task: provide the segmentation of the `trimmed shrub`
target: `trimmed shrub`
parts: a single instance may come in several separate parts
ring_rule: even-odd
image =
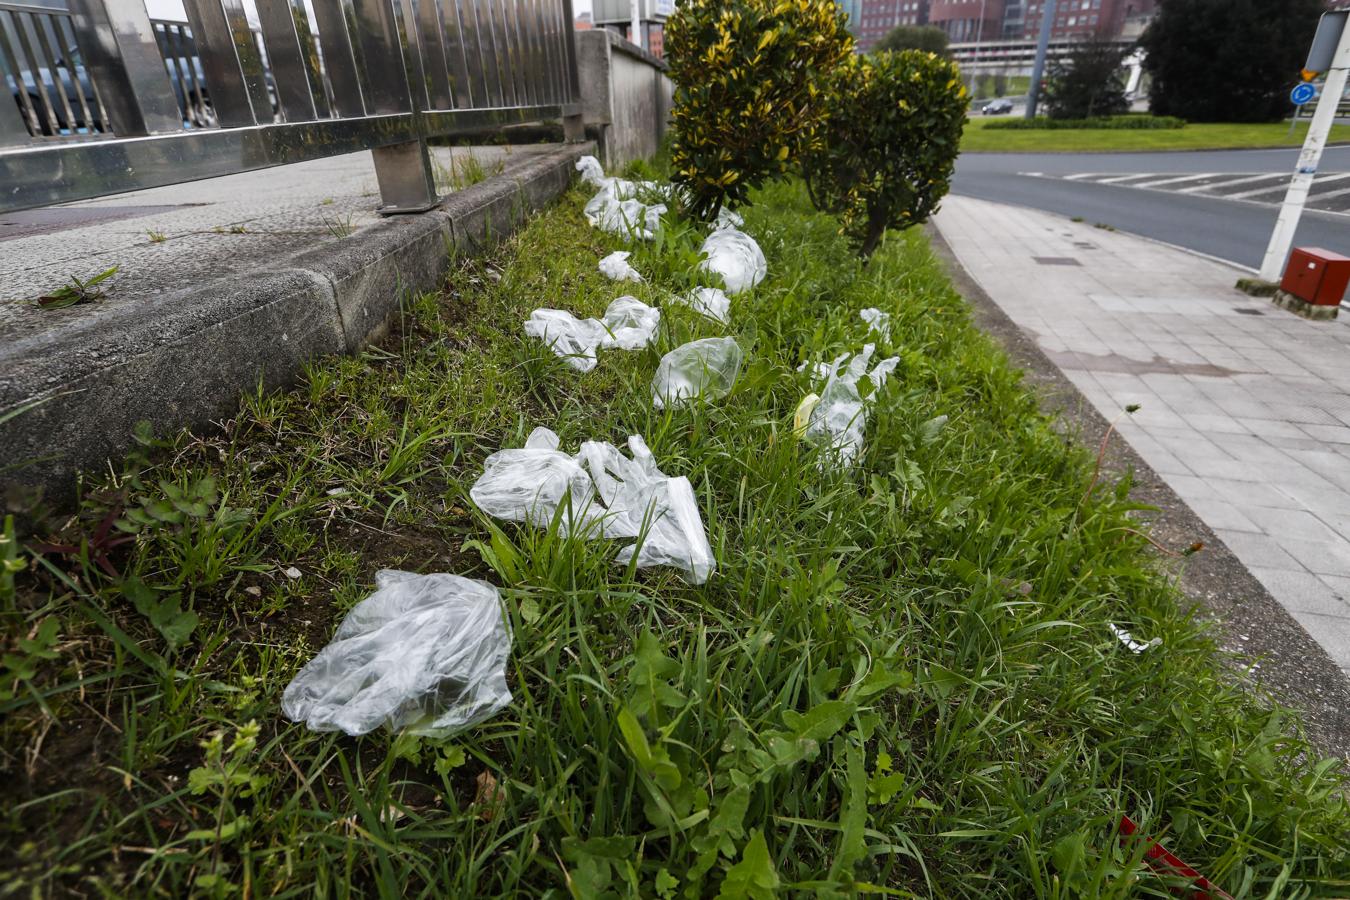
[[[1125,94],[1124,60],[1132,50],[1104,40],[1095,39],[1076,43],[1065,58],[1054,61],[1050,68],[1044,99],[1049,116],[1054,119],[1080,119],[1119,115],[1129,112],[1129,103]]]
[[[967,111],[966,92],[954,63],[936,54],[912,50],[851,58],[836,69],[828,79],[830,107],[819,134],[803,164],[813,203],[820,209],[840,215],[846,233],[858,243],[864,260],[872,255],[887,227],[905,229],[925,221],[948,191]]]
[[[852,54],[853,45],[842,10],[833,0],[684,0],[666,24],[665,39],[669,72],[676,85],[673,115],[672,180],[685,189],[691,215],[708,220],[725,204],[743,204],[750,188],[787,171],[817,127],[826,105],[817,83],[821,76]]]
[[[1163,130],[1180,129],[1186,126],[1185,120],[1169,116],[1124,115],[1118,116],[1075,119],[1055,119],[1043,117],[994,120],[983,126],[987,130]]]

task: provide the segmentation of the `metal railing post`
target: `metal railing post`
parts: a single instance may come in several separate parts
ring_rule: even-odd
[[[563,115],[564,140],[568,142],[579,142],[585,139],[584,119],[580,106],[580,93],[577,58],[576,37],[572,0],[562,0],[564,19],[565,69],[565,82],[567,86],[567,95],[562,102],[573,105],[575,112]]]
[[[86,70],[104,101],[114,133],[126,136],[174,132],[182,130],[183,122],[151,24],[142,0],[72,0],[71,9],[76,42],[84,58]]]
[[[192,31],[193,43],[201,61],[211,105],[221,126],[243,126],[272,121],[271,103],[262,70],[261,59],[240,0],[183,0]]]
[[[414,0],[366,0],[367,9],[372,2],[388,4],[386,8],[391,17],[391,40],[385,44],[386,66],[399,65],[405,73],[405,98],[418,138],[412,141],[375,148],[372,153],[383,204],[376,211],[383,215],[425,212],[439,205],[441,201],[436,188],[435,177],[425,136],[426,131],[422,117],[426,104],[426,82],[416,29],[418,25]]]

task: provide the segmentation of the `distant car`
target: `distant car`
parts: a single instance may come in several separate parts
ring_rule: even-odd
[[[998,99],[984,105],[981,112],[985,115],[990,115],[1007,114],[1013,112],[1013,102],[1008,99]]]

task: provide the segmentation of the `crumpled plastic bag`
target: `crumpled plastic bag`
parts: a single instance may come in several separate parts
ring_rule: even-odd
[[[600,272],[610,279],[616,281],[628,281],[640,283],[644,280],[639,272],[627,261],[632,253],[624,251],[617,251],[601,259],[598,265]]]
[[[589,224],[606,232],[632,236],[645,240],[652,240],[659,229],[661,217],[668,209],[664,203],[647,204],[640,200],[641,196],[669,196],[669,189],[652,182],[638,182],[605,176],[599,162],[592,156],[584,156],[575,163],[583,181],[600,189],[584,207],[583,213]]]
[[[447,574],[421,574],[385,569],[376,574],[376,592],[355,606],[338,627],[331,642],[301,669],[282,695],[282,710],[287,717],[320,732],[340,731],[355,737],[381,726],[431,737],[445,737],[495,715],[512,701],[505,674],[512,638],[497,589],[484,582]]]
[[[626,565],[637,553],[637,567],[668,566],[680,569],[690,583],[703,584],[716,568],[692,488],[686,477],[670,477],[661,472],[642,437],[634,435],[628,439],[630,458],[610,442],[585,441],[576,456],[567,458],[581,470],[585,485],[573,483],[574,470],[567,468],[570,487],[557,491],[560,481],[554,481],[546,492],[539,481],[558,469],[556,458],[503,456],[521,451],[502,450],[488,458],[484,473],[469,492],[471,497],[487,514],[514,521],[526,521],[545,528],[570,496],[570,511],[560,522],[568,534],[591,532],[608,539],[633,539],[645,535],[640,548],[633,544],[621,550],[616,561]],[[525,449],[556,453],[557,436],[542,427],[532,433]],[[495,460],[510,461],[510,469]]]
[[[666,405],[681,406],[697,399],[711,400],[723,397],[731,390],[739,374],[743,359],[742,350],[732,337],[696,340],[679,346],[662,357],[652,382],[653,406],[662,410]]]
[[[744,227],[744,218],[738,213],[726,207],[719,208],[719,211],[715,223],[716,228],[730,227],[738,229]]]
[[[701,251],[704,258],[699,267],[700,271],[710,272],[721,277],[727,294],[736,295],[757,285],[767,275],[767,264],[763,252],[753,238],[734,227],[717,227],[704,241]]]
[[[542,341],[571,367],[583,373],[592,370],[598,362],[597,351],[602,348],[639,349],[649,344],[654,339],[660,320],[660,311],[630,296],[623,296],[610,303],[603,318],[578,319],[570,312],[551,309],[535,309],[524,325],[525,333]]]
[[[841,467],[850,467],[861,453],[865,433],[868,409],[890,374],[900,362],[898,356],[879,361],[869,373],[867,367],[875,351],[874,344],[866,344],[861,352],[851,358],[846,354],[824,367],[824,386],[819,393],[819,400],[809,409],[804,436],[826,450],[821,464],[832,462]],[[872,382],[873,390],[865,400],[859,392],[858,383],[865,375]]]
[[[561,507],[567,504],[561,523],[562,533],[567,534],[587,519],[594,490],[591,478],[574,457],[559,451],[559,438],[552,430],[540,427],[531,432],[523,448],[498,450],[485,460],[483,473],[471,488],[470,497],[476,505],[495,518],[524,523],[541,528],[549,527]]]
[[[860,311],[860,318],[868,325],[869,331],[877,334],[881,340],[889,342],[891,335],[890,314],[875,308],[868,308]]]
[[[1123,645],[1133,653],[1137,655],[1162,644],[1162,637],[1156,637],[1146,642],[1137,641],[1129,631],[1119,627],[1113,623],[1108,623],[1108,627],[1119,641]]]
[[[688,306],[706,317],[724,324],[729,323],[729,314],[730,300],[722,289],[713,287],[700,287],[687,294],[674,296],[670,298],[672,302]]]

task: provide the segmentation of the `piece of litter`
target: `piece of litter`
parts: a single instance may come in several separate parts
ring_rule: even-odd
[[[284,570],[283,573],[287,578],[294,579],[298,579],[302,577],[302,572],[296,567],[292,566]]]
[[[825,449],[822,466],[831,461],[842,467],[849,467],[861,453],[867,421],[867,411],[899,361],[899,357],[891,357],[877,363],[869,372],[867,367],[875,350],[875,345],[866,344],[860,354],[841,356],[824,368],[825,384],[821,391],[819,400],[810,411],[804,436]],[[858,383],[865,375],[871,382],[874,388],[865,400],[859,392]],[[821,374],[819,367],[814,374]]]
[[[326,495],[331,497],[338,496],[345,496],[348,492],[346,488],[339,487],[329,489],[326,493]]]
[[[590,477],[575,458],[558,450],[559,439],[552,430],[540,427],[531,432],[523,448],[498,450],[485,460],[483,473],[470,489],[470,497],[483,511],[496,518],[529,524],[541,528],[548,528],[560,509],[567,504],[560,526],[564,534],[570,533],[575,525],[581,522],[593,496],[593,485]]]
[[[704,241],[701,251],[704,258],[698,270],[720,275],[727,294],[735,295],[752,288],[763,280],[767,272],[767,264],[763,253],[753,238],[733,227],[717,227]]]
[[[616,281],[643,282],[643,277],[628,262],[631,252],[619,251],[600,259],[598,266],[600,272],[610,279]]]
[[[804,397],[798,406],[794,414],[794,433],[800,437],[805,434],[810,418],[811,413],[820,399],[819,394],[811,393]]]
[[[699,287],[688,294],[675,296],[670,298],[671,302],[686,305],[705,316],[726,325],[729,321],[730,300],[722,289],[713,287]]]
[[[255,597],[260,597],[262,593],[261,588],[255,585],[244,587],[244,592],[250,596]]]
[[[692,487],[685,477],[669,477],[660,470],[641,436],[629,437],[629,457],[611,443],[585,441],[574,458],[557,452],[557,438],[550,430],[538,428],[532,434],[525,450],[547,451],[536,456],[505,449],[489,457],[483,474],[470,491],[470,496],[488,515],[548,528],[556,516],[563,533],[590,533],[610,539],[630,539],[644,536],[640,547],[633,545],[621,549],[616,561],[627,564],[636,552],[638,568],[665,564],[682,570],[691,583],[702,584],[716,568]]]
[[[738,213],[726,207],[722,207],[719,211],[716,219],[715,226],[719,228],[727,227],[742,228],[744,225],[744,218]]]
[[[874,332],[884,341],[889,341],[891,336],[890,315],[876,308],[867,308],[860,311],[860,316],[869,328],[869,332]]]
[[[301,669],[282,695],[284,715],[318,732],[340,731],[355,737],[382,726],[419,735],[442,738],[494,715],[512,701],[505,674],[512,636],[496,588],[487,583],[449,574],[422,574],[385,569],[376,574],[376,591],[353,608],[338,627],[331,642]]]
[[[725,396],[732,388],[739,374],[743,357],[739,345],[732,337],[696,340],[685,344],[669,352],[661,359],[653,379],[653,407],[661,410],[667,405],[686,405],[694,399],[714,400]]]
[[[1144,643],[1136,641],[1130,632],[1119,627],[1112,623],[1108,623],[1108,627],[1121,643],[1133,653],[1138,654],[1162,644],[1162,637],[1156,637],[1149,641]]]
[[[552,309],[535,309],[524,326],[525,333],[542,341],[571,367],[583,372],[591,371],[597,363],[597,351],[602,348],[639,349],[653,341],[660,321],[660,311],[630,296],[624,296],[612,301],[602,319],[578,319],[569,312]]]
[[[653,182],[636,182],[604,176],[600,163],[591,155],[578,160],[576,167],[582,176],[582,180],[600,189],[584,207],[583,213],[589,224],[607,232],[649,240],[653,239],[660,226],[661,216],[668,210],[664,203],[647,204],[638,199],[639,195],[669,195],[669,188],[665,189]]]

